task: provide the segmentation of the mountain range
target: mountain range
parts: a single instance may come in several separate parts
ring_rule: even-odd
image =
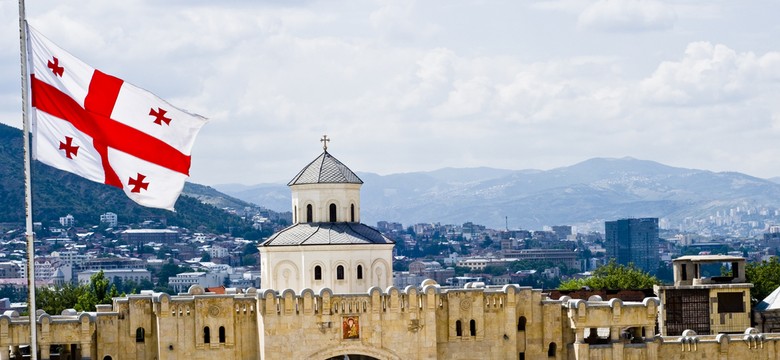
[[[603,231],[603,221],[629,217],[651,217],[668,218],[673,224],[689,217],[699,219],[736,207],[760,207],[780,209],[780,184],[777,179],[766,180],[735,172],[716,172],[667,166],[656,162],[625,157],[621,158],[595,158],[570,166],[547,170],[511,170],[488,168],[448,168],[432,171],[384,175],[356,172],[364,182],[361,193],[361,214],[363,222],[373,224],[381,220],[400,222],[405,225],[434,222],[461,224],[468,221],[494,228],[513,228],[540,229],[544,226],[566,224]],[[229,184],[213,187],[229,195],[279,211],[290,211],[290,190],[283,184],[262,184],[252,186]]]
[[[361,193],[361,221],[372,225],[381,220],[399,222],[405,225],[428,223],[460,224],[468,221],[494,228],[522,228],[535,230],[547,225],[575,225],[583,229],[603,230],[603,221],[629,217],[660,217],[675,223],[687,218],[700,219],[737,207],[780,209],[780,178],[762,179],[735,172],[716,172],[667,166],[656,162],[627,158],[595,158],[570,166],[547,170],[512,170],[488,168],[448,168],[431,171],[384,175],[362,172],[357,173],[364,182]],[[226,207],[240,209],[254,204],[280,212],[290,212],[290,190],[283,184],[238,185],[232,184],[209,186],[187,183],[174,212],[141,207],[131,201],[118,189],[88,181],[77,176],[33,162],[33,200],[35,221],[55,221],[69,212],[86,223],[94,223],[99,214],[109,211],[117,213],[123,223],[150,218],[166,218],[168,224],[217,230],[246,225],[240,218],[221,210]],[[22,222],[24,216],[21,130],[0,124],[0,222]]]

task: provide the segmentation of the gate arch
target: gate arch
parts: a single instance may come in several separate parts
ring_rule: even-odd
[[[401,357],[390,351],[385,349],[366,346],[359,343],[352,344],[340,344],[340,346],[324,348],[312,353],[306,359],[325,360],[330,359],[334,357],[348,355],[354,355],[370,357],[377,359],[388,360],[402,360]]]

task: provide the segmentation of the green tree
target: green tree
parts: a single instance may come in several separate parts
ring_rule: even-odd
[[[75,286],[71,284],[66,284],[65,286],[56,288],[38,288],[36,291],[36,308],[44,310],[47,314],[57,315],[61,314],[63,310],[74,308],[78,300],[83,294],[85,290],[85,286]]]
[[[754,286],[751,291],[754,303],[762,300],[777,288],[780,284],[780,262],[777,257],[772,257],[770,261],[754,262],[746,264],[745,273],[747,282],[753,283]]]
[[[613,259],[608,264],[601,266],[594,271],[592,277],[581,279],[572,279],[565,281],[560,284],[559,289],[564,290],[576,290],[585,287],[598,290],[603,289],[609,289],[613,290],[624,289],[646,289],[651,288],[655,285],[660,284],[660,281],[655,277],[631,264],[627,265],[620,265]]]
[[[109,279],[105,277],[105,276],[102,270],[90,276],[90,283],[84,286],[86,287],[84,292],[79,296],[74,308],[79,311],[96,311],[96,304],[111,304],[113,296],[118,298],[119,294],[115,285],[111,285]]]

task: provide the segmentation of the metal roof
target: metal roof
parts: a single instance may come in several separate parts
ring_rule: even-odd
[[[286,228],[278,232],[259,245],[262,246],[286,246],[309,245],[349,245],[372,244],[394,244],[392,240],[383,235],[377,230],[369,226],[360,223],[342,222],[316,222],[314,223],[299,223]]]
[[[324,152],[299,172],[288,184],[288,186],[306,184],[321,184],[325,183],[334,184],[344,183],[361,184],[363,183],[361,179],[345,165],[331,155],[326,150]]]
[[[776,310],[780,309],[780,287],[777,287],[773,292],[760,302],[754,306],[754,310],[761,312],[767,311]]]
[[[744,257],[725,255],[714,254],[716,255],[690,255],[679,257],[672,260],[675,262],[683,261],[700,262],[726,262],[745,261]]]

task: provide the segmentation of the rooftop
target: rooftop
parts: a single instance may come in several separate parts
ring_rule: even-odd
[[[278,232],[259,245],[262,246],[284,246],[307,245],[333,245],[380,244],[391,244],[394,242],[383,235],[377,230],[369,226],[360,223],[342,222],[318,222],[316,223],[300,223],[286,228]]]
[[[357,184],[363,184],[362,180],[346,166],[326,151],[324,152],[300,171],[288,184],[288,186],[307,184],[342,184],[346,183]]]

